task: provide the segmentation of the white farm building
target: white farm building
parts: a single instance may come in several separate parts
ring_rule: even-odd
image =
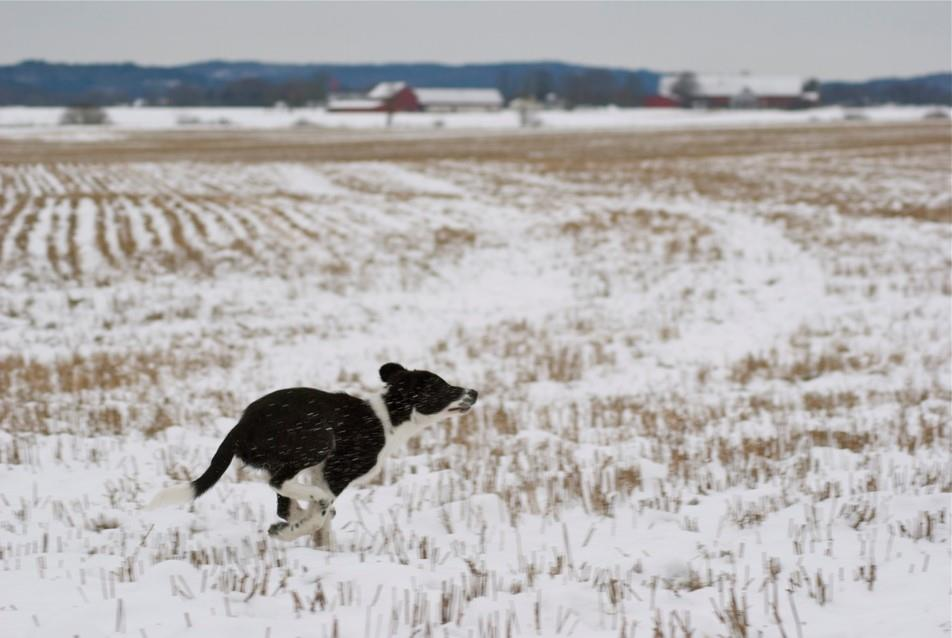
[[[500,110],[505,102],[502,95],[496,88],[415,88],[414,92],[423,111]]]

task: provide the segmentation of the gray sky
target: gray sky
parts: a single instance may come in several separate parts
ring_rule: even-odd
[[[854,79],[944,71],[952,69],[952,2],[642,2],[620,3],[476,2],[258,3],[112,3],[0,2],[0,65],[35,57],[60,62],[132,62],[165,65],[211,59],[256,60],[275,62],[434,62],[449,63],[544,60],[660,70],[737,71],[814,75],[824,79]]]

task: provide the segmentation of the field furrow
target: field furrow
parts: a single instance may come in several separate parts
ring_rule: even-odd
[[[119,262],[119,256],[123,251],[119,239],[117,219],[111,203],[103,198],[91,199],[91,213],[95,218],[96,229],[95,234],[95,240],[96,250],[110,267],[115,268]]]

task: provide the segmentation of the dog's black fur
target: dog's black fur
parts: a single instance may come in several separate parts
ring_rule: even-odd
[[[321,510],[327,510],[332,502],[349,484],[375,470],[389,440],[403,429],[420,428],[451,413],[468,411],[477,399],[477,391],[450,385],[438,376],[428,371],[411,371],[396,363],[388,363],[380,368],[380,377],[387,387],[375,409],[373,402],[342,393],[330,393],[311,388],[288,388],[271,393],[249,404],[236,425],[225,437],[205,472],[190,484],[191,499],[201,496],[219,480],[235,456],[251,467],[267,471],[270,485],[278,492],[277,515],[287,521],[291,513],[291,497],[281,493],[284,485],[302,471],[322,464],[322,480],[332,495],[320,502]],[[184,499],[166,494],[177,488],[170,488],[156,497],[152,503],[156,505],[189,500],[183,491]],[[383,408],[387,412],[383,420],[379,413]]]

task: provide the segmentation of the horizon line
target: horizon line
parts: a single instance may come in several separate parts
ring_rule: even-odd
[[[173,64],[160,64],[146,63],[129,60],[117,61],[74,62],[39,58],[23,58],[16,62],[8,63],[0,63],[0,67],[11,67],[31,63],[72,66],[116,66],[129,65],[144,68],[158,68],[165,69],[185,67],[216,63],[231,64],[250,64],[297,67],[320,66],[352,67],[371,66],[439,66],[453,68],[514,65],[542,65],[546,64],[637,73],[669,74],[681,72],[692,72],[701,74],[728,73],[748,73],[744,70],[732,71],[703,71],[694,69],[660,70],[644,67],[632,67],[597,65],[550,59],[532,60],[506,60],[490,62],[475,62],[453,63],[426,61],[404,62],[400,61],[382,62],[296,62],[266,61],[262,59],[243,59],[211,58]],[[876,75],[854,80],[828,79],[824,81],[852,84],[881,80],[913,79],[937,75],[952,75],[952,69],[947,70],[927,71],[906,75]],[[755,76],[784,75],[788,76],[817,77],[806,73],[759,73],[749,73]]]

